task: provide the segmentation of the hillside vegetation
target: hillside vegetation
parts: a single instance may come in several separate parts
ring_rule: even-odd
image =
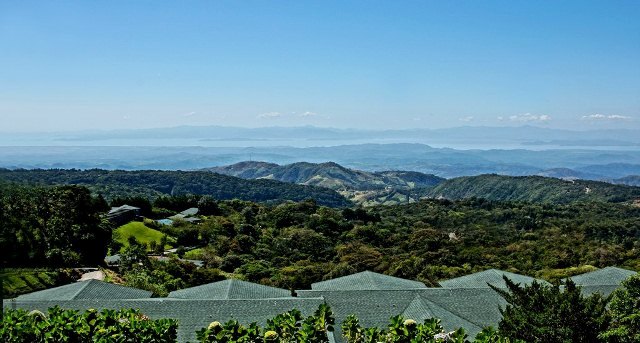
[[[286,183],[273,180],[247,180],[230,176],[201,171],[156,171],[152,170],[134,171],[127,171],[117,170],[111,171],[96,169],[87,170],[65,169],[54,169],[16,170],[0,169],[0,178],[9,181],[32,184],[49,185],[66,185],[73,184],[86,186],[96,194],[101,194],[108,200],[118,197],[125,197],[133,195],[141,195],[151,198],[156,198],[162,195],[173,195],[188,194],[209,195],[217,199],[237,199],[261,202],[268,202],[299,201],[312,198],[318,203],[326,206],[337,207],[349,206],[351,203],[335,191],[319,187]]]
[[[517,177],[489,174],[477,176],[449,179],[430,189],[426,189],[423,195],[427,197],[452,199],[479,198],[502,201],[522,201],[540,203],[549,203],[564,204],[579,201],[623,202],[631,200],[640,199],[640,188],[622,185],[615,185],[603,182],[582,180],[566,180],[536,176],[529,176]]]
[[[28,293],[72,282],[76,278],[69,269],[43,269],[39,268],[35,269],[23,268],[10,268],[8,269],[0,270],[0,278],[2,281],[2,292],[4,298],[10,298],[20,294]]]

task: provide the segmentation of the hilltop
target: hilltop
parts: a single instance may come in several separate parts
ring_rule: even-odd
[[[333,162],[316,163],[300,162],[285,165],[263,162],[246,161],[227,166],[208,168],[204,170],[221,174],[235,176],[250,179],[268,179],[304,185],[310,185],[332,189],[338,191],[349,199],[357,203],[366,205],[402,203],[416,200],[415,190],[434,186],[444,181],[445,179],[434,175],[411,171],[392,171],[370,172],[347,168]]]

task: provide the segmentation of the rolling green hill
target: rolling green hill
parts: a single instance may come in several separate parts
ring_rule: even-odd
[[[422,188],[435,186],[446,179],[433,175],[410,171],[394,171],[368,172],[347,168],[333,162],[317,163],[300,162],[286,165],[278,165],[273,163],[246,161],[227,166],[205,169],[217,173],[251,179],[269,179],[298,184],[318,186],[335,190],[351,201],[363,206],[371,206],[381,204],[389,205],[417,201]],[[417,193],[413,190],[421,190]]]
[[[240,177],[247,179],[271,179],[291,183],[319,186],[336,190],[379,190],[387,188],[402,189],[406,190],[416,188],[434,186],[445,180],[434,175],[408,171],[395,171],[369,172],[346,168],[334,162],[316,163],[301,162],[284,165],[262,162],[245,161],[231,165],[205,169],[216,173]]]
[[[569,181],[560,179],[537,176],[528,176],[516,177],[489,174],[477,176],[452,178],[430,189],[425,190],[424,196],[436,198],[459,199],[475,197],[501,201],[523,201],[543,203],[568,203],[578,201],[589,201],[622,202],[631,200],[640,199],[640,188],[622,185],[615,185],[603,182],[580,180]]]
[[[209,195],[220,200],[235,199],[248,200],[258,202],[268,202],[299,201],[307,199],[313,199],[319,204],[332,207],[341,207],[353,205],[336,191],[325,188],[306,185],[300,185],[264,179],[256,180],[250,180],[202,171],[162,171],[150,170],[132,171],[92,169],[88,170],[66,169],[34,169],[30,170],[20,169],[16,170],[0,169],[0,179],[14,182],[45,185],[76,184],[86,186],[94,192],[101,194],[108,200],[119,196],[136,195],[142,195],[153,198],[163,195],[173,195],[188,194]]]
[[[117,228],[114,232],[118,242],[119,242],[124,246],[128,246],[128,238],[131,236],[135,237],[138,242],[146,244],[150,243],[151,241],[160,242],[163,235],[163,233],[157,230],[147,227],[144,223],[135,221],[121,226]],[[169,236],[169,241],[175,241],[175,239]],[[172,246],[168,245],[163,248],[171,248]]]

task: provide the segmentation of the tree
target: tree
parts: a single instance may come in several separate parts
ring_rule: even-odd
[[[636,274],[623,282],[621,287],[616,290],[612,293],[609,310],[612,318],[610,328],[600,335],[600,338],[607,342],[624,343],[640,342],[640,274]]]
[[[146,246],[138,242],[134,236],[130,236],[128,239],[128,245],[123,251],[121,255],[120,264],[121,269],[125,271],[133,269],[135,265],[141,264],[144,266],[149,266],[149,260],[146,254]]]
[[[508,304],[505,309],[501,309],[503,318],[499,324],[499,331],[505,336],[530,342],[567,342],[600,342],[597,335],[606,328],[609,321],[606,312],[607,300],[597,293],[587,297],[582,295],[580,287],[576,286],[572,281],[568,279],[563,292],[559,285],[549,286],[534,281],[531,285],[521,287],[504,276],[508,291],[490,286],[506,300]]]

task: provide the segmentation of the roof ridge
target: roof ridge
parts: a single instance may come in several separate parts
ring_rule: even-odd
[[[362,273],[367,273],[365,274],[368,280],[374,287],[379,288],[378,280],[375,279],[373,274],[371,271],[367,270]]]
[[[76,297],[93,281],[94,281],[94,279],[90,279],[85,281],[79,281],[84,283],[77,292],[76,292],[71,296],[71,300],[75,300]]]
[[[425,298],[426,301],[430,302],[436,306],[437,306],[446,311],[449,312],[478,327],[481,329],[486,326],[481,323],[477,323],[456,311],[452,308],[450,309],[443,306],[438,305],[437,303],[433,302],[428,299]]]
[[[234,279],[227,279],[230,281],[227,284],[227,286],[225,294],[225,299],[229,299],[230,297],[232,282],[233,284]]]
[[[413,299],[403,308],[402,313],[403,315],[407,310],[415,301],[420,301],[422,304],[422,297],[418,294],[416,293]]]

